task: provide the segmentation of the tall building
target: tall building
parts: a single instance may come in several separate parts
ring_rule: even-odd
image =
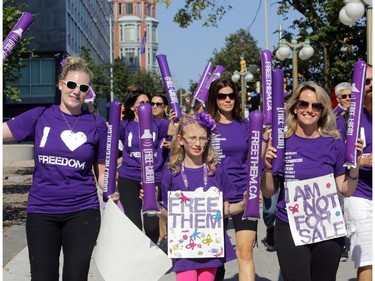
[[[112,1],[113,5],[114,31],[114,58],[123,58],[128,65],[130,69],[135,71],[140,69],[155,73],[159,73],[159,69],[156,57],[158,49],[158,26],[159,22],[156,18],[156,12],[155,1],[137,0],[120,0],[116,1]]]
[[[3,111],[4,115],[4,119],[10,118],[38,105],[48,106],[60,102],[60,93],[56,86],[58,79],[58,75],[61,69],[60,62],[65,55],[77,55],[80,51],[82,46],[87,47],[96,64],[110,63],[110,21],[112,14],[112,7],[108,0],[79,0],[53,1],[49,0],[27,1],[18,0],[18,4],[26,3],[25,11],[29,12],[35,15],[34,22],[24,36],[33,38],[30,47],[38,57],[24,58],[25,68],[21,70],[22,76],[20,80],[16,83],[11,85],[19,88],[22,102],[13,102],[5,98]]]

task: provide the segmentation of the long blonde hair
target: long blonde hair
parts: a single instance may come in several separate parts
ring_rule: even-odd
[[[309,90],[313,91],[316,95],[317,101],[323,104],[323,108],[321,112],[321,115],[318,121],[318,131],[321,137],[332,137],[336,139],[340,139],[340,134],[336,128],[336,117],[332,111],[331,102],[329,96],[322,87],[321,87],[314,82],[308,81],[309,82],[304,82],[299,85],[291,97],[288,101],[286,112],[287,117],[285,122],[287,128],[285,132],[285,138],[289,137],[296,131],[297,127],[297,116],[295,112],[296,106],[299,100],[301,93],[305,90]]]
[[[214,174],[218,160],[217,152],[211,147],[211,140],[210,136],[211,134],[210,129],[200,123],[196,118],[196,114],[186,114],[182,116],[182,117],[179,123],[178,128],[176,133],[173,137],[170,146],[170,159],[167,165],[172,171],[172,172],[176,174],[180,172],[180,166],[183,161],[185,157],[185,152],[184,148],[178,141],[178,136],[183,136],[185,126],[191,124],[196,124],[207,130],[208,140],[202,156],[203,163],[206,163],[210,171],[210,174]]]

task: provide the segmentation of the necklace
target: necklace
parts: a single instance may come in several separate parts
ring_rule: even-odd
[[[69,127],[71,134],[73,133],[73,129],[74,129],[80,117],[80,115],[79,115],[74,124],[73,127],[70,126],[65,117],[63,112],[61,111],[60,111],[63,118],[68,127]]]
[[[184,162],[182,162],[181,167],[181,175],[186,189],[188,189],[188,180],[185,171],[185,166]],[[208,177],[207,166],[205,162],[203,165],[203,171],[204,177],[203,176],[204,183],[205,188],[207,185]]]

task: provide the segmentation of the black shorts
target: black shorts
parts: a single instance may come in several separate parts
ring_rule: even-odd
[[[232,216],[232,220],[235,231],[236,232],[243,230],[251,230],[257,232],[257,228],[258,220],[250,220],[246,219],[244,220],[242,219],[244,212],[242,212],[240,213]]]

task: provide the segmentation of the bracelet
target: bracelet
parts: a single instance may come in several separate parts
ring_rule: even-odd
[[[264,138],[266,137],[262,136],[262,140],[266,143],[268,143],[269,142],[269,138]]]
[[[230,209],[231,204],[228,204],[227,208],[228,214],[228,216],[232,216]]]
[[[358,174],[356,177],[352,177],[350,174],[350,172],[348,172],[347,177],[352,180],[354,180],[352,181],[358,180]]]

